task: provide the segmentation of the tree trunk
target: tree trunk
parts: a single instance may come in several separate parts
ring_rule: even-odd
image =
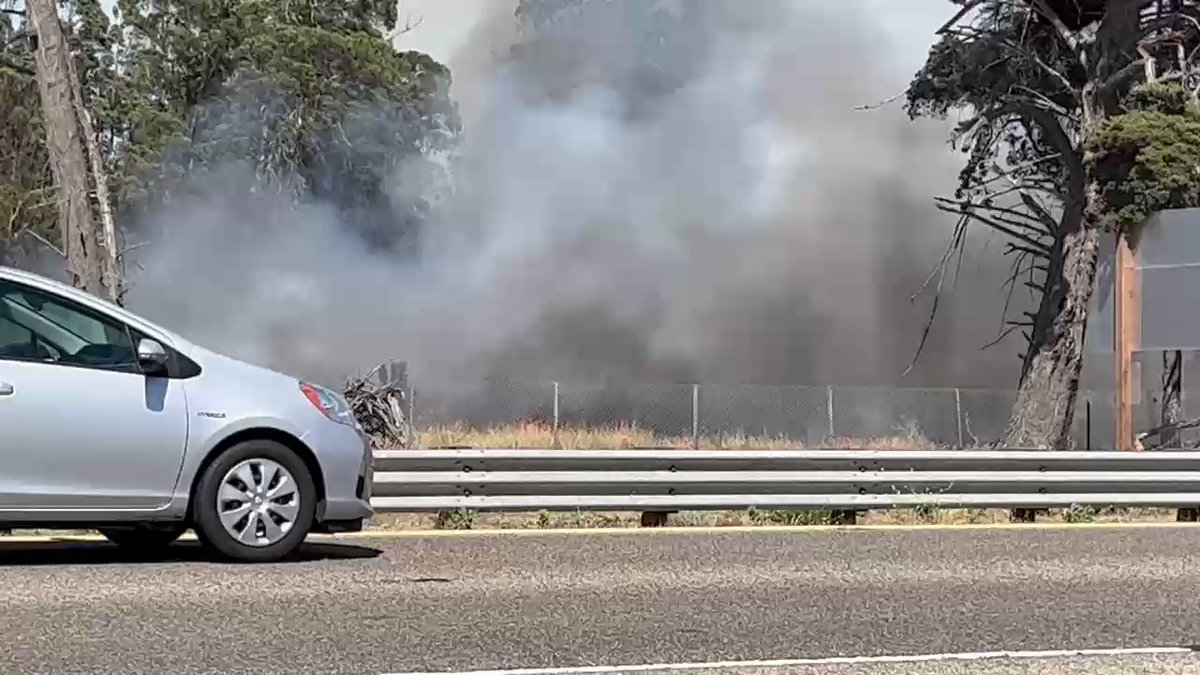
[[[36,35],[35,65],[49,157],[57,191],[60,227],[67,267],[75,286],[98,296],[105,296],[105,291],[96,226],[89,198],[88,169],[70,74],[70,56],[54,0],[27,0],[27,15]]]
[[[1079,223],[1065,234],[1061,243],[1062,256],[1055,256],[1049,265],[1041,309],[1036,323],[1024,375],[1003,441],[1005,447],[1038,449],[1068,449],[1071,444],[1071,428],[1083,363],[1087,314],[1093,291],[1097,260],[1099,237],[1095,228]]]
[[[1163,363],[1161,401],[1161,424],[1165,426],[1178,424],[1182,418],[1182,351],[1174,350],[1163,352]],[[1174,428],[1166,428],[1162,433],[1160,439],[1161,446],[1167,448],[1180,448],[1180,435],[1178,430]]]
[[[1042,303],[1037,317],[1017,399],[1002,441],[1008,447],[1055,450],[1069,449],[1072,445],[1071,430],[1083,363],[1087,316],[1094,288],[1100,231],[1105,227],[1103,200],[1098,185],[1087,168],[1090,164],[1088,154],[1069,156],[1062,148],[1070,183],[1060,238],[1047,270]],[[1078,149],[1086,148],[1086,138],[1108,115],[1119,113],[1119,99],[1102,85],[1135,59],[1142,0],[1109,0],[1096,34],[1097,49],[1085,57],[1087,50],[1080,48],[1081,62],[1090,72],[1088,84],[1081,90],[1082,139],[1072,143]]]
[[[84,100],[82,86],[77,74],[73,59],[68,56],[67,61],[71,91],[73,95],[74,107],[85,144],[86,152],[89,159],[100,225],[99,252],[99,263],[105,298],[118,303],[122,295],[122,277],[119,267],[115,225],[108,188],[108,177],[103,158],[100,152],[92,117]]]

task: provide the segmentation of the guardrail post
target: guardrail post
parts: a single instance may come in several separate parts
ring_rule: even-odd
[[[831,525],[848,526],[857,524],[857,511],[853,510],[835,510],[830,512],[829,517],[829,521]]]
[[[956,387],[954,391],[955,397],[956,417],[957,433],[958,447],[961,448],[965,447],[964,432],[964,426],[961,397],[961,390]]]
[[[691,445],[693,449],[699,449],[700,441],[700,417],[699,408],[700,384],[693,384],[691,390],[692,396],[691,413]],[[664,527],[668,525],[669,514],[673,511],[647,511],[640,514],[640,526],[645,527]]]
[[[668,523],[668,512],[642,512],[639,524],[643,527],[665,527]]]

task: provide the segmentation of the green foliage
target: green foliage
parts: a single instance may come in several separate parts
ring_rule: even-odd
[[[1190,93],[1181,85],[1177,82],[1153,82],[1142,84],[1131,89],[1125,100],[1125,107],[1128,111],[1156,112],[1173,115],[1183,115],[1194,109],[1195,103]]]
[[[421,226],[428,205],[420,197],[444,180],[430,155],[451,148],[460,131],[458,113],[449,96],[450,71],[424,54],[395,51],[385,37],[397,24],[395,0],[359,0],[349,3],[288,0],[118,0],[116,22],[110,22],[99,0],[73,0],[62,3],[80,81],[110,173],[110,191],[123,220],[188,188],[184,177],[220,170],[232,163],[250,164],[263,179],[293,191],[296,200],[319,199],[338,209],[346,222],[357,226],[375,245],[394,246]],[[46,189],[52,184],[45,157],[36,84],[26,72],[32,64],[25,40],[11,39],[19,28],[15,14],[1,14],[0,23],[0,241],[13,229],[32,229],[54,241],[55,210]],[[400,176],[419,185],[404,185],[400,216],[387,188]]]
[[[137,207],[184,188],[179,178],[239,162],[250,162],[261,177],[295,192],[296,199],[319,198],[335,206],[374,243],[389,247],[418,227],[428,204],[416,198],[398,220],[385,186],[403,164],[408,179],[435,186],[440,168],[426,159],[430,153],[449,149],[460,131],[457,111],[449,97],[449,70],[421,53],[397,53],[382,35],[396,24],[395,2],[377,0],[353,3],[271,2],[264,0],[121,0],[119,6],[124,19],[125,109],[119,133],[127,141],[121,151],[122,202]],[[427,190],[406,188],[405,194],[419,194]]]
[[[51,173],[41,128],[41,115],[36,82],[26,71],[32,68],[32,58],[27,41],[19,38],[22,24],[10,15],[0,15],[0,264],[20,247],[14,239],[17,234],[28,231],[53,240],[57,239],[56,228],[57,210],[54,198]]]
[[[928,502],[921,502],[912,507],[912,512],[918,521],[925,523],[932,523],[937,521],[939,512],[939,508],[936,504]]]
[[[1097,507],[1077,504],[1063,510],[1062,515],[1063,521],[1067,523],[1085,523],[1094,522],[1100,514],[1100,510]]]
[[[1109,118],[1097,127],[1088,142],[1088,167],[1099,188],[1103,223],[1117,231],[1133,233],[1158,210],[1200,206],[1200,111],[1186,90],[1178,84],[1155,83],[1135,88],[1127,99],[1129,112]]]

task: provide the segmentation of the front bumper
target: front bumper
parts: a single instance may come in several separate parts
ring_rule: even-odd
[[[325,497],[317,512],[318,531],[325,529],[320,524],[327,524],[331,529],[341,523],[353,528],[353,521],[359,521],[356,529],[340,531],[355,531],[361,528],[361,521],[372,517],[374,513],[370,503],[373,474],[373,456],[369,438],[357,430],[347,426],[331,422],[307,434],[304,439],[316,456],[320,464],[324,480]]]

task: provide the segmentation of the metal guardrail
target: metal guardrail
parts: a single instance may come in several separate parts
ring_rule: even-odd
[[[835,450],[775,451],[615,450],[540,450],[478,449],[470,450],[401,450],[376,452],[371,502],[378,512],[412,512],[468,509],[480,511],[597,510],[657,511],[758,509],[891,509],[926,505],[945,507],[1050,508],[1076,505],[1189,507],[1200,506],[1200,452],[1067,452],[1015,450],[905,451]]]

